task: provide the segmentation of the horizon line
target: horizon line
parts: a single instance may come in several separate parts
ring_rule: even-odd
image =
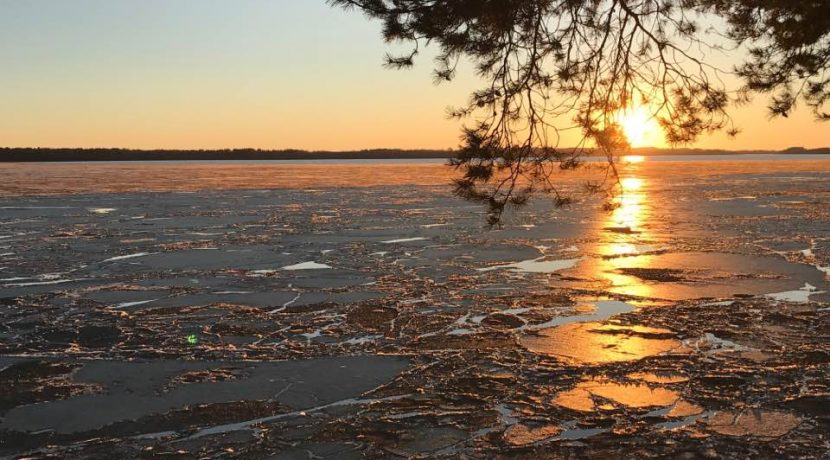
[[[281,148],[241,147],[186,148],[172,148],[162,147],[142,148],[120,147],[76,147],[72,146],[62,147],[36,147],[6,146],[0,148],[0,152],[26,150],[49,151],[93,151],[138,152],[233,152],[293,153],[334,154],[372,152],[411,152],[415,153],[432,152],[443,152],[450,153],[459,151],[459,148],[418,148],[378,147],[334,150],[322,149]],[[781,149],[737,149],[690,147],[633,147],[620,154],[647,152],[663,152],[680,151],[697,152],[756,153],[764,152],[777,153],[830,150],[830,145],[819,147],[812,147],[794,146]],[[579,147],[555,147],[554,150],[567,151],[575,151],[579,150],[589,152],[597,148]]]

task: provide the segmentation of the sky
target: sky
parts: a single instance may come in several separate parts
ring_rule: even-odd
[[[441,149],[458,147],[461,123],[445,118],[446,107],[462,105],[479,85],[474,75],[463,70],[455,82],[439,85],[432,83],[430,56],[421,56],[414,70],[385,70],[381,60],[390,47],[381,40],[379,24],[354,11],[348,12],[330,7],[321,0],[0,0],[0,146],[31,147],[103,147],[187,149],[236,148],[339,150],[372,148]],[[706,136],[690,147],[734,149],[781,149],[793,146],[817,147],[830,145],[830,123],[817,123],[803,108],[786,119],[768,120],[763,98],[732,113],[743,134],[732,140],[722,133]],[[562,140],[562,145],[577,141],[575,132]]]

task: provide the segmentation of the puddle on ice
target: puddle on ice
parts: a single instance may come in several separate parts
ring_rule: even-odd
[[[573,278],[593,280],[598,286],[611,293],[646,298],[670,300],[680,300],[704,298],[728,298],[738,294],[762,295],[771,292],[783,291],[790,294],[806,282],[823,288],[825,275],[818,271],[811,265],[789,262],[779,256],[765,256],[712,252],[663,252],[659,250],[648,254],[629,254],[624,243],[620,246],[602,246],[599,253],[608,252],[601,257],[588,257],[574,267],[561,273],[566,277],[564,281],[555,280],[556,284],[568,287],[581,287],[585,282],[574,283],[568,280]]]
[[[570,259],[549,259],[546,257],[539,257],[541,258],[527,260],[508,264],[495,265],[490,267],[476,269],[480,272],[488,272],[503,269],[507,269],[514,272],[533,273],[551,273],[572,268],[583,259],[582,258]]]
[[[577,411],[590,412],[596,409],[596,397],[616,404],[631,408],[665,407],[675,404],[679,398],[679,394],[675,391],[663,388],[653,388],[645,384],[623,384],[605,380],[586,380],[578,384],[575,388],[558,394],[554,400],[556,405]]]
[[[601,246],[597,250],[600,256],[607,258],[631,256],[653,253],[663,252],[667,250],[668,247],[642,243],[616,242]]]
[[[809,296],[826,293],[823,291],[818,291],[816,287],[806,282],[801,289],[768,294],[765,296],[777,301],[783,301],[797,303],[806,303],[810,302]]]
[[[639,326],[625,326],[590,322],[566,324],[523,336],[519,339],[521,344],[531,352],[555,356],[580,363],[602,363],[631,361],[672,351],[680,347],[680,342],[674,339],[673,331]]]
[[[569,316],[557,317],[543,323],[523,326],[518,330],[525,330],[529,331],[540,330],[577,322],[598,321],[603,321],[615,315],[630,312],[635,310],[635,306],[625,302],[613,300],[607,300],[588,303],[584,305],[592,308],[593,312],[589,314]],[[506,310],[502,313],[508,313],[519,314],[529,309],[513,309],[511,310]]]
[[[291,265],[285,266],[280,269],[289,271],[296,270],[308,270],[327,269],[331,269],[332,267],[326,264],[310,261]]]
[[[343,405],[363,404],[360,395],[395,377],[410,364],[406,359],[387,356],[354,356],[313,358],[293,361],[237,363],[196,361],[169,361],[163,360],[127,362],[104,360],[87,361],[73,376],[74,381],[103,385],[102,393],[73,395],[65,399],[19,406],[7,412],[8,416],[0,421],[0,430],[20,434],[46,430],[59,434],[77,433],[97,429],[112,424],[199,405],[225,403],[233,401],[270,399],[298,410],[260,419],[204,428],[191,436],[199,437],[211,434],[246,429],[255,424]],[[164,389],[173,378],[188,372],[207,370],[232,366],[244,370],[244,378],[219,381],[195,382]]]

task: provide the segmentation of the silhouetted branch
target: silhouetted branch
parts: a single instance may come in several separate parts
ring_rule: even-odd
[[[621,111],[637,105],[649,108],[671,144],[690,143],[704,133],[725,129],[733,136],[738,132],[727,112],[730,103],[745,100],[750,91],[779,91],[772,97],[771,112],[786,115],[798,97],[804,97],[820,117],[828,117],[818,109],[828,100],[828,2],[786,2],[782,0],[680,0],[329,0],[334,5],[359,8],[370,17],[382,20],[385,40],[413,43],[413,53],[387,62],[397,67],[411,66],[422,41],[435,45],[439,52],[435,74],[437,81],[452,81],[459,58],[469,58],[486,86],[472,94],[468,105],[450,110],[450,115],[467,121],[459,153],[451,162],[463,175],[456,183],[457,195],[488,204],[491,224],[499,222],[506,207],[523,205],[534,191],[552,194],[557,204],[568,204],[553,178],[554,171],[577,168],[587,146],[609,158],[609,185],[617,181],[614,157],[629,147],[617,121]],[[722,42],[725,35],[736,42],[769,43],[773,45],[754,48],[748,62],[736,70],[747,81],[746,88],[730,91],[721,77],[734,69],[719,69],[707,63],[708,53],[725,49],[722,43],[705,41],[710,37]],[[702,33],[695,19],[707,14],[725,18],[729,25],[727,33]],[[560,134],[565,130],[577,130],[583,135],[575,150],[560,151]],[[771,16],[783,12],[788,22],[783,26]],[[793,34],[783,33],[808,23],[810,27]],[[823,14],[822,18],[811,22],[805,14]],[[803,82],[796,90],[790,87],[797,79]]]

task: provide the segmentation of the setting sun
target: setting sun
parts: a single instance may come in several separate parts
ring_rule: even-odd
[[[635,108],[622,110],[617,113],[617,121],[622,129],[631,147],[640,147],[655,146],[659,144],[661,140],[660,133],[660,128],[656,120],[652,114],[642,106]]]

